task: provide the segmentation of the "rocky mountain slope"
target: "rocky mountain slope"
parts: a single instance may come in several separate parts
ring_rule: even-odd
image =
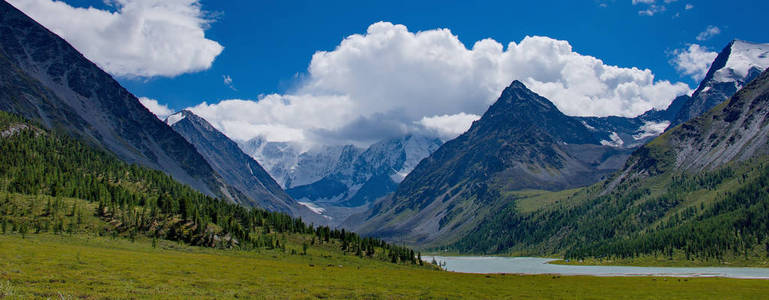
[[[439,240],[443,242],[473,228],[502,198],[500,191],[531,189],[560,190],[592,184],[621,167],[629,153],[627,149],[604,145],[580,119],[564,115],[548,100],[527,89],[521,82],[515,81],[503,91],[501,96],[467,132],[446,143],[418,165],[399,186],[393,196],[377,203],[370,211],[350,218],[346,223],[363,233],[393,239],[404,239],[407,243],[427,245]]]
[[[703,114],[730,97],[738,90],[757,76],[769,66],[769,44],[761,44],[738,40],[733,40],[719,53],[705,77],[692,95],[691,99],[685,103],[675,118],[671,123],[671,127],[675,126]]]
[[[110,76],[84,57],[66,42],[3,0],[0,4],[0,110],[12,112],[36,121],[51,129],[64,132],[99,148],[112,152],[124,161],[138,164],[166,172],[175,179],[204,193],[223,197],[236,201],[243,201],[243,196],[226,185],[191,144],[159,120],[140,103],[137,98],[122,87]]]
[[[742,89],[728,101],[724,102],[705,114],[667,132],[641,148],[631,156],[625,169],[621,172],[616,180],[624,180],[630,177],[654,175],[675,170],[681,170],[693,173],[711,171],[731,162],[742,161],[758,156],[769,154],[769,72],[763,72],[749,85]]]
[[[313,221],[318,224],[324,220],[319,216],[294,201],[254,159],[242,152],[238,145],[216,129],[204,119],[189,111],[185,110],[167,117],[166,123],[193,145],[225,182],[248,197],[248,202],[243,205],[260,207],[267,210],[287,213],[293,216],[300,216],[307,220]]]

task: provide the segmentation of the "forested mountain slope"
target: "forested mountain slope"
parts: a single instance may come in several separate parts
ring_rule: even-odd
[[[137,98],[122,87],[112,77],[82,55],[65,41],[4,1],[0,1],[0,110],[14,113],[36,121],[46,128],[64,132],[94,146],[111,152],[124,161],[138,164],[165,172],[177,180],[211,196],[223,196],[238,203],[244,197],[227,186],[191,144],[159,120],[140,103]]]
[[[456,250],[485,253],[563,254],[572,258],[595,257],[615,257],[664,256],[703,260],[726,261],[739,257],[748,258],[769,256],[769,163],[767,138],[769,134],[769,72],[764,72],[730,99],[703,115],[670,130],[633,153],[622,170],[609,179],[593,186],[563,194],[546,194],[535,197],[519,194],[510,195],[508,204],[465,237],[450,247]]]
[[[244,249],[265,248],[270,249],[285,248],[287,240],[297,242],[305,248],[325,244],[345,253],[395,262],[418,264],[416,254],[408,248],[390,245],[376,239],[362,238],[353,232],[309,225],[286,214],[255,208],[248,208],[202,194],[187,186],[177,182],[163,172],[123,162],[110,153],[94,149],[68,136],[50,132],[20,117],[0,112],[0,165],[0,221],[3,231],[14,231],[22,234],[51,232],[56,233],[109,235],[133,239],[140,237],[178,241],[200,246]]]

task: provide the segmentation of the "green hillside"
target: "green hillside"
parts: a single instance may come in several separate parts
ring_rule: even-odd
[[[647,180],[622,183],[612,192],[602,195],[606,188],[603,184],[568,192],[512,193],[510,203],[499,213],[484,222],[465,238],[449,247],[455,251],[480,253],[508,253],[530,255],[562,255],[568,258],[631,258],[644,256],[661,257],[701,261],[708,261],[712,264],[749,260],[748,265],[769,266],[769,238],[767,229],[769,219],[769,166],[766,159],[756,159],[743,163],[736,163],[716,170],[695,175],[680,173],[667,174]],[[535,202],[542,205],[536,209],[530,208]]]
[[[380,240],[360,237],[354,233],[310,225],[284,214],[246,208],[203,195],[184,185],[178,183],[162,172],[124,163],[108,153],[96,151],[66,136],[48,132],[34,124],[12,115],[0,111],[0,195],[0,219],[3,233],[12,232],[24,235],[35,233],[82,234],[134,240],[138,239],[167,240],[208,247],[245,250],[275,249],[294,254],[305,254],[309,249],[318,247],[336,250],[337,255],[347,254],[401,264],[420,265],[418,254],[407,248],[387,244]]]

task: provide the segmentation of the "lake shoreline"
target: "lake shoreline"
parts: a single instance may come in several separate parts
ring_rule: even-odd
[[[423,260],[430,261],[434,259],[443,266],[446,271],[461,273],[484,274],[537,275],[570,276],[624,277],[702,278],[715,277],[742,279],[756,279],[769,280],[769,268],[743,267],[675,267],[667,266],[663,267],[649,266],[581,265],[552,263],[563,260],[556,258],[524,257],[465,256],[423,256]]]
[[[600,261],[596,260],[576,261],[567,261],[564,259],[558,259],[547,263],[556,265],[575,266],[614,266],[637,267],[671,267],[694,268],[700,267],[711,268],[764,268],[769,269],[769,264],[752,262],[748,263],[740,262],[722,262],[718,263],[698,261],[679,261],[677,260],[671,261],[651,260],[653,261],[615,260],[608,260]]]

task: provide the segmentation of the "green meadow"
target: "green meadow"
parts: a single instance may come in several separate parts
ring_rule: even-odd
[[[362,298],[366,299],[421,298],[455,299],[460,298],[522,298],[655,299],[664,298],[687,299],[765,299],[769,292],[769,281],[719,278],[592,277],[588,276],[527,276],[507,274],[462,274],[409,265],[400,265],[315,249],[304,255],[295,255],[279,250],[245,251],[194,247],[163,240],[155,245],[149,240],[139,238],[133,242],[126,239],[77,234],[71,235],[42,233],[23,236],[16,234],[0,235],[0,298],[15,299],[45,298],[58,299],[131,299],[261,298],[272,299],[299,298]]]

